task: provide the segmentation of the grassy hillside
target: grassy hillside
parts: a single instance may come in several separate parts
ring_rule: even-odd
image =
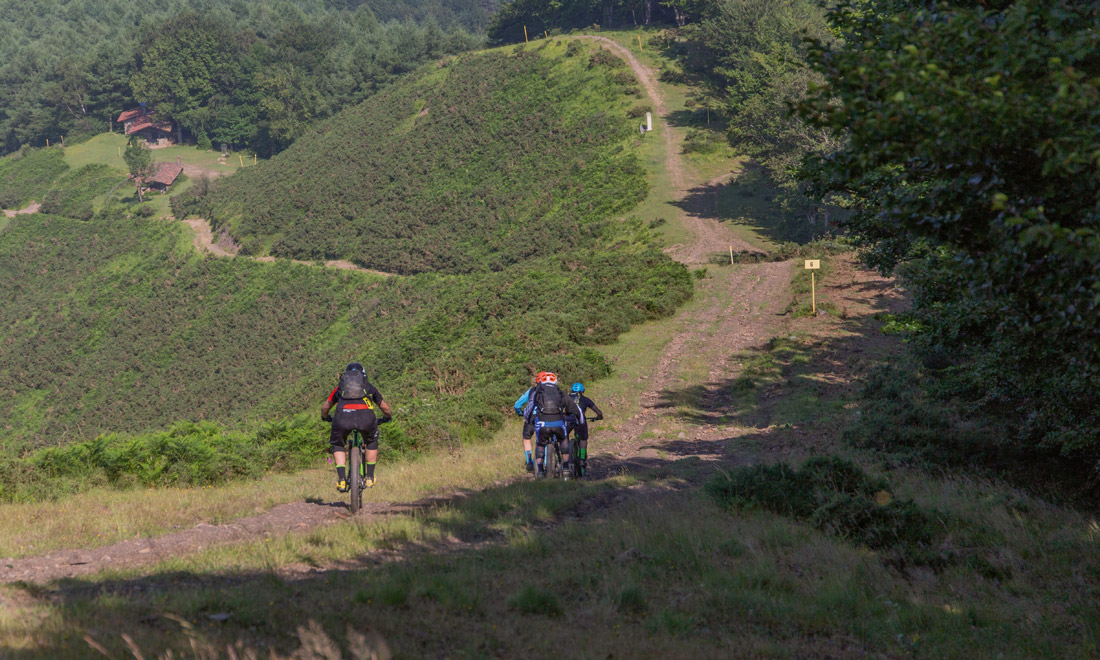
[[[634,122],[627,115],[637,103],[637,84],[621,60],[595,47],[581,47],[577,42],[544,42],[538,48],[501,50],[456,58],[425,69],[408,83],[393,87],[327,121],[275,159],[239,173],[202,200],[187,198],[176,211],[206,214],[215,226],[227,225],[247,253],[311,259],[345,258],[371,268],[400,273],[497,270],[526,260],[569,251],[592,240],[602,219],[626,212],[646,195],[642,168],[628,143]]]

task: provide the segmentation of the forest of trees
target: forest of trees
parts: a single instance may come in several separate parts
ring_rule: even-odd
[[[0,149],[0,156],[27,144],[44,147],[46,140],[73,139],[106,131],[121,111],[145,102],[162,117],[177,120],[187,138],[203,146],[224,144],[269,155],[289,146],[309,125],[361,100],[422,62],[477,47],[484,41],[476,30],[483,30],[496,3],[492,0],[427,0],[423,2],[268,0],[233,2],[222,0],[168,0],[158,3],[122,3],[103,0],[36,3],[0,0]]]

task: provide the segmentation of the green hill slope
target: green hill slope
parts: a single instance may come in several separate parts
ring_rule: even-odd
[[[627,211],[645,195],[646,187],[639,161],[627,144],[633,129],[628,110],[638,104],[636,82],[621,60],[602,51],[564,42],[545,42],[538,49],[506,49],[456,58],[420,72],[413,80],[390,89],[324,123],[277,158],[234,176],[203,200],[186,200],[177,211],[207,214],[215,226],[226,225],[248,253],[308,259],[345,258],[373,269],[402,273],[494,270],[532,258],[567,251],[597,235],[602,219]]]

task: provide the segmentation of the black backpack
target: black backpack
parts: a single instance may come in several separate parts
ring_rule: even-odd
[[[535,395],[535,405],[540,415],[558,415],[563,413],[565,407],[564,396],[560,389],[554,383],[544,383],[539,385]]]
[[[366,397],[368,384],[367,378],[364,372],[357,370],[344,371],[340,378],[338,391],[341,398],[350,399],[362,399]]]

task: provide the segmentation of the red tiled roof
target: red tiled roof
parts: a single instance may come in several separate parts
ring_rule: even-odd
[[[119,116],[116,122],[122,123],[133,119],[147,112],[146,108],[136,108],[122,112]]]
[[[147,128],[152,128],[156,130],[169,133],[173,131],[170,123],[166,122],[157,122],[152,120],[152,118],[147,115],[135,121],[124,131],[128,135],[138,132]]]
[[[156,164],[153,176],[150,180],[150,183],[158,183],[167,186],[172,184],[183,170],[182,164],[169,162],[161,162]]]

